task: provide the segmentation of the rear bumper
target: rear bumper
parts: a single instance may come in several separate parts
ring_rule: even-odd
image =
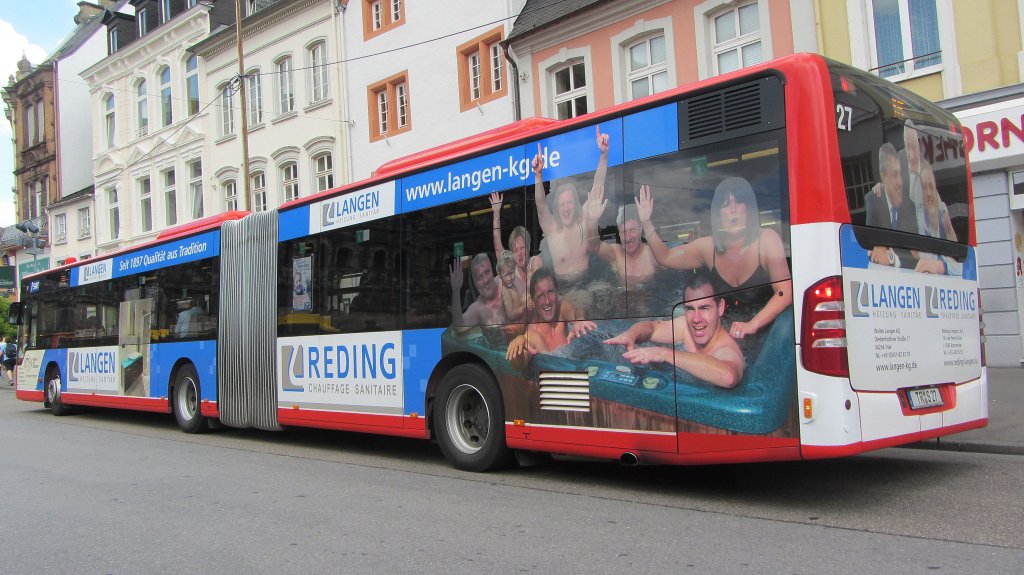
[[[908,410],[902,398],[902,392],[877,393],[867,392],[853,392],[859,411],[860,441],[835,445],[816,445],[805,443],[800,447],[804,459],[826,458],[852,455],[874,450],[932,439],[986,426],[988,422],[987,374],[983,371],[979,379],[951,386],[949,405],[940,410],[927,410],[921,415]]]

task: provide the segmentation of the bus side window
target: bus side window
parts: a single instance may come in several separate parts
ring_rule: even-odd
[[[319,300],[316,306],[329,329],[342,332],[376,331],[399,329],[400,305],[399,274],[401,263],[400,218],[394,217],[359,224],[323,233],[317,269],[321,274],[319,280]]]

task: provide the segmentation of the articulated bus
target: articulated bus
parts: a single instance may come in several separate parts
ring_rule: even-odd
[[[435,440],[452,466],[480,472],[512,463],[518,453],[562,454],[637,463],[682,464],[792,460],[845,456],[986,426],[988,415],[971,189],[962,129],[954,116],[890,82],[815,55],[794,55],[569,120],[530,119],[385,164],[369,179],[253,214],[232,212],[166,231],[153,242],[27,277],[13,314],[24,342],[15,395],[63,415],[85,405],[173,413],[184,432],[198,432],[215,419],[225,426],[270,430],[304,426]]]

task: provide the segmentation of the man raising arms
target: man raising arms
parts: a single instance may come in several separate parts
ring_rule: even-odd
[[[586,272],[589,264],[588,246],[589,240],[584,221],[597,220],[608,201],[594,200],[595,190],[600,189],[602,198],[607,168],[609,145],[609,135],[601,133],[597,125],[596,140],[600,155],[592,189],[585,204],[580,207],[575,188],[570,184],[563,184],[553,192],[555,213],[549,208],[544,191],[542,174],[544,161],[539,142],[538,151],[531,165],[535,176],[535,197],[539,223],[544,235],[555,275],[563,284],[576,282],[582,279]]]

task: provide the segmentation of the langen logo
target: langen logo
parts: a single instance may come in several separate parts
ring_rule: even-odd
[[[896,313],[918,313],[921,308],[921,288],[913,286],[855,281],[850,281],[850,289],[853,294],[851,316],[856,317],[897,317]]]
[[[68,351],[68,382],[73,383],[94,383],[99,379],[115,375],[117,367],[116,353],[108,351],[86,352]]]
[[[109,270],[109,262],[104,261],[90,266],[86,266],[82,268],[82,282],[85,283],[90,282],[98,278],[106,275]]]
[[[379,189],[371,189],[344,195],[324,202],[321,206],[322,219],[321,224],[323,230],[376,218],[386,214],[381,213],[381,193]]]

